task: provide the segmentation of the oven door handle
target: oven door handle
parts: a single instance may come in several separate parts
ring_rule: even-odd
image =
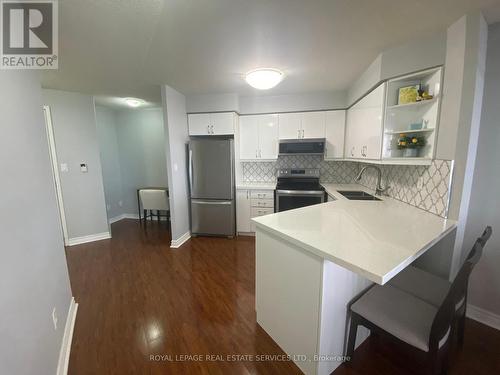
[[[297,190],[276,190],[277,195],[278,194],[295,195],[307,195],[318,196],[322,196],[326,193],[323,191],[315,191]]]

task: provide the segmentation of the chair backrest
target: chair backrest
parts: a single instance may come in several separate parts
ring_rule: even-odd
[[[474,267],[479,261],[482,255],[482,250],[483,252],[484,247],[491,236],[492,234],[492,230],[491,226],[487,226],[483,232],[482,236],[478,238],[477,237],[476,243],[478,243],[482,246],[478,247],[474,246],[472,250],[469,253],[466,259],[466,262],[471,262],[473,266]],[[466,295],[465,294],[466,290],[464,293],[464,297]]]
[[[169,210],[169,203],[168,196],[166,190],[154,189],[144,189],[139,191],[139,195],[141,203],[143,209],[152,210]]]
[[[432,325],[429,341],[429,347],[436,350],[440,345],[440,341],[444,339],[451,327],[455,311],[455,307],[457,302],[464,298],[466,294],[469,277],[474,267],[481,257],[483,248],[492,233],[491,227],[488,226],[483,233],[482,237],[478,238],[475,243],[466,260],[459,271],[452,284],[445,299],[439,308]]]
[[[483,249],[484,247],[491,236],[492,234],[492,230],[491,226],[487,226],[484,231],[482,235],[482,236],[477,239],[481,244]],[[472,261],[476,265],[482,255],[477,253],[473,249],[469,254],[467,258],[467,260],[468,260]]]

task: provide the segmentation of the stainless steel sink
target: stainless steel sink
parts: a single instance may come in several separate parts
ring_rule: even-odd
[[[363,191],[338,191],[338,193],[342,195],[346,198],[350,200],[359,200],[374,201],[378,201],[382,200],[374,196]]]

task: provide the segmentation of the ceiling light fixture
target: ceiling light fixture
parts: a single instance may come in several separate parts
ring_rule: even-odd
[[[284,77],[284,74],[280,71],[276,69],[268,68],[260,68],[251,71],[247,73],[245,79],[248,84],[256,89],[265,90],[269,89],[274,87],[280,83]]]
[[[125,103],[129,106],[135,108],[140,106],[144,104],[145,103],[143,100],[134,98],[125,98]]]

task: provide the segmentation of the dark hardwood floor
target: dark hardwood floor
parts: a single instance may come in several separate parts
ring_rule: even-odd
[[[256,323],[254,307],[254,238],[243,237],[232,240],[213,238],[194,238],[179,249],[169,249],[170,237],[164,223],[149,223],[146,233],[135,220],[124,220],[112,225],[113,239],[67,248],[67,258],[73,293],[79,305],[69,367],[69,375],[132,374],[299,374],[299,370],[292,362],[280,360],[265,360],[264,355],[283,355],[282,351]],[[351,367],[340,366],[333,375],[357,374],[423,374],[422,364],[418,356],[379,338],[370,338],[357,350]],[[468,319],[464,350],[455,353],[450,374],[500,374],[500,332]],[[214,356],[208,361],[206,355]]]
[[[69,366],[69,375],[94,374],[235,374],[300,374],[299,369],[291,361],[262,361],[264,355],[284,355],[282,351],[266,333],[257,325],[254,307],[254,239],[242,237],[232,240],[206,237],[192,239],[179,249],[169,249],[170,237],[165,224],[149,223],[147,233],[140,229],[136,220],[124,220],[112,225],[113,239],[67,248],[67,258],[73,293],[79,305]],[[260,361],[240,360],[226,357],[233,354],[252,355]],[[182,355],[221,356],[201,361],[196,357],[182,359]],[[158,360],[151,360],[150,355],[164,355]]]

